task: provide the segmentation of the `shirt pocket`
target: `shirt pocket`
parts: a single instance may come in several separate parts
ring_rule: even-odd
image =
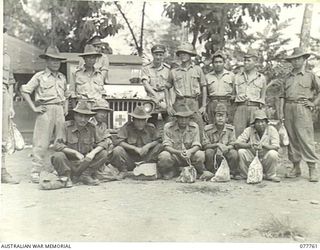
[[[237,93],[238,95],[241,94],[245,94],[246,90],[246,83],[244,81],[240,81],[242,82],[239,82],[235,84]]]
[[[55,82],[50,80],[47,78],[41,78],[40,81],[39,85],[40,87],[40,99],[45,99],[49,97],[56,97],[57,94],[56,93]]]
[[[182,90],[183,88],[184,81],[183,76],[176,76],[175,81],[175,85],[177,89]]]

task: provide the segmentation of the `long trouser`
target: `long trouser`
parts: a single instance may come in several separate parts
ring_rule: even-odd
[[[36,119],[33,136],[33,151],[32,168],[31,173],[39,173],[44,168],[45,162],[45,158],[48,153],[48,149],[51,139],[55,140],[57,138],[62,138],[63,134],[65,120],[63,106],[61,105],[46,105],[47,110],[44,114],[39,114]]]
[[[279,155],[277,151],[274,150],[270,150],[264,154],[259,156],[260,161],[263,167],[263,171],[266,179],[270,179],[271,178],[276,177],[276,171],[279,158]],[[250,164],[253,160],[255,156],[252,152],[251,150],[245,149],[239,149],[238,151],[239,159],[240,173],[242,177],[247,178],[248,170]]]
[[[213,173],[215,173],[220,164],[222,159],[222,157],[217,155],[217,149],[206,149],[205,152],[205,163],[206,169]],[[239,173],[238,158],[238,154],[237,150],[233,149],[232,149],[227,152],[223,154],[223,155],[227,161],[230,168],[230,171],[232,175],[238,175]],[[216,155],[217,158],[217,163],[219,164],[217,167],[215,164],[214,159]]]
[[[310,109],[306,107],[302,104],[296,103],[286,103],[284,113],[285,111],[285,126],[287,130],[289,138],[290,143],[288,149],[288,157],[290,161],[294,163],[299,163],[302,159],[309,164],[313,165],[319,161],[318,157],[315,152],[314,135],[314,130],[313,126],[312,113]]]
[[[55,152],[51,157],[51,162],[57,172],[59,176],[74,176],[75,173],[72,172],[71,166],[77,168],[80,164],[80,162],[75,159],[71,156],[62,152]],[[88,167],[82,174],[83,175],[90,175],[95,174],[97,170],[110,160],[110,156],[106,150],[103,150],[96,154],[96,155],[92,161],[90,163]]]
[[[179,173],[179,168],[188,166],[188,165],[187,161],[183,158],[174,154],[172,154],[167,151],[162,151],[164,152],[161,152],[158,158],[158,164],[157,162],[158,169],[161,174],[165,174],[171,171],[174,171],[176,175]],[[205,159],[205,155],[204,151],[199,150],[191,156],[190,161],[191,159],[191,165],[192,165],[196,168],[198,175],[201,175],[205,169],[204,163]]]
[[[157,158],[163,147],[162,144],[159,143],[150,150],[149,151],[146,155],[142,157],[135,152],[128,150],[124,149],[122,146],[118,146],[113,149],[113,151],[111,159],[111,164],[115,167],[120,171],[131,171],[135,168],[136,164],[134,163],[138,162],[142,161],[146,163],[155,163],[157,162]]]
[[[251,119],[253,118],[253,114],[256,110],[260,109],[258,105],[254,106],[250,106],[243,104],[237,104],[237,106],[234,117],[234,121],[236,137],[238,137],[244,130],[246,128],[250,125]]]
[[[227,119],[227,123],[232,124],[233,124],[234,110],[233,106],[230,101],[231,100],[226,99],[220,100],[216,100],[215,97],[210,97],[210,100],[207,106],[207,111],[209,122],[210,124],[214,124],[215,120],[215,112],[216,106],[220,103],[224,104],[227,108],[227,113],[228,117]]]
[[[204,122],[201,114],[199,111],[199,103],[197,98],[182,97],[178,97],[177,95],[175,102],[173,106],[174,109],[181,104],[186,104],[190,110],[195,112],[192,117],[192,120],[196,123],[197,123],[199,127],[201,143],[202,141],[203,134],[204,130]]]

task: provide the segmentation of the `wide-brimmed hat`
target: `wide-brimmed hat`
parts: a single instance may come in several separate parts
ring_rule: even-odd
[[[293,51],[291,55],[286,57],[285,60],[290,60],[295,58],[302,57],[302,56],[306,58],[310,57],[311,53],[305,52],[301,47],[297,47],[293,49]]]
[[[227,108],[226,105],[225,105],[222,103],[218,103],[215,109],[215,113],[226,113],[227,112]]]
[[[159,53],[157,52],[161,53],[165,53],[166,49],[164,45],[158,44],[154,45],[151,49],[151,53]]]
[[[147,119],[151,117],[151,115],[147,114],[143,106],[137,106],[134,110],[133,112],[128,114],[129,115],[137,119]]]
[[[93,115],[97,113],[95,112],[93,112],[90,107],[88,102],[84,101],[79,101],[76,106],[73,110],[74,112],[87,115]]]
[[[102,54],[96,51],[96,50],[93,45],[89,44],[87,44],[84,49],[84,52],[81,54],[78,55],[81,57],[94,55],[97,56],[101,56]]]
[[[197,54],[197,53],[192,44],[188,43],[183,43],[177,48],[176,52],[176,56],[177,54],[178,56],[179,52],[185,52],[191,55],[192,56],[196,56]]]
[[[249,48],[245,54],[244,53],[244,58],[249,58],[254,57],[258,58],[259,56],[258,50],[250,48]]]
[[[175,109],[176,113],[175,112],[174,116],[187,117],[192,116],[194,113],[194,111],[191,111],[188,106],[184,104],[182,104],[178,105]]]
[[[96,35],[92,37],[87,41],[87,44],[98,45],[102,44],[103,42],[101,41],[102,37],[98,35]]]
[[[62,60],[66,60],[66,58],[62,57],[60,54],[60,53],[59,49],[55,46],[50,46],[45,50],[46,51],[42,54],[38,56],[43,59],[52,58]]]
[[[251,125],[253,125],[257,119],[261,120],[265,119],[268,123],[269,121],[269,120],[267,116],[265,111],[263,110],[256,110],[253,114],[251,121]]]
[[[100,100],[97,100],[91,110],[94,111],[100,110],[113,111],[109,106],[109,104],[106,100],[102,99],[98,99]]]
[[[212,60],[213,62],[214,58],[219,57],[224,58],[222,59],[226,60],[226,55],[222,52],[224,51],[218,50],[212,55]]]

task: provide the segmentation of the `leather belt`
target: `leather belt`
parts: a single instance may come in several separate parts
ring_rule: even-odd
[[[239,106],[253,106],[260,107],[260,106],[262,103],[250,101],[246,101],[244,102],[237,102],[235,103]]]
[[[178,96],[177,94],[176,98],[179,99],[195,99],[198,97],[188,96]]]
[[[295,99],[297,100],[291,99],[287,99],[286,98],[285,103],[291,103],[289,104],[293,103],[300,104],[304,104],[306,100],[307,101],[309,100],[307,99]]]
[[[230,98],[232,97],[228,96],[209,96],[210,101],[211,100],[224,101],[230,101]]]

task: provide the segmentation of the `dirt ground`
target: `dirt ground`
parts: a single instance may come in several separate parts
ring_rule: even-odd
[[[297,241],[314,242],[320,242],[320,204],[312,204],[320,201],[320,183],[311,183],[307,181],[308,172],[307,167],[303,166],[303,173],[301,178],[294,180],[282,179],[282,183],[274,183],[265,181],[257,185],[249,185],[242,181],[232,181],[227,183],[199,182],[192,184],[181,184],[174,181],[143,181],[127,180],[104,183],[96,187],[79,185],[72,188],[49,191],[38,190],[38,186],[29,182],[29,173],[31,166],[30,147],[9,157],[7,165],[10,172],[22,180],[19,185],[1,185],[1,194],[0,241],[86,241],[90,242],[95,241],[165,242],[190,241],[223,242],[298,242],[291,238],[268,238],[262,235],[258,229],[273,217],[280,219],[288,219],[292,226],[300,229],[302,237]],[[285,169],[284,163],[279,166],[278,176],[284,176]]]

